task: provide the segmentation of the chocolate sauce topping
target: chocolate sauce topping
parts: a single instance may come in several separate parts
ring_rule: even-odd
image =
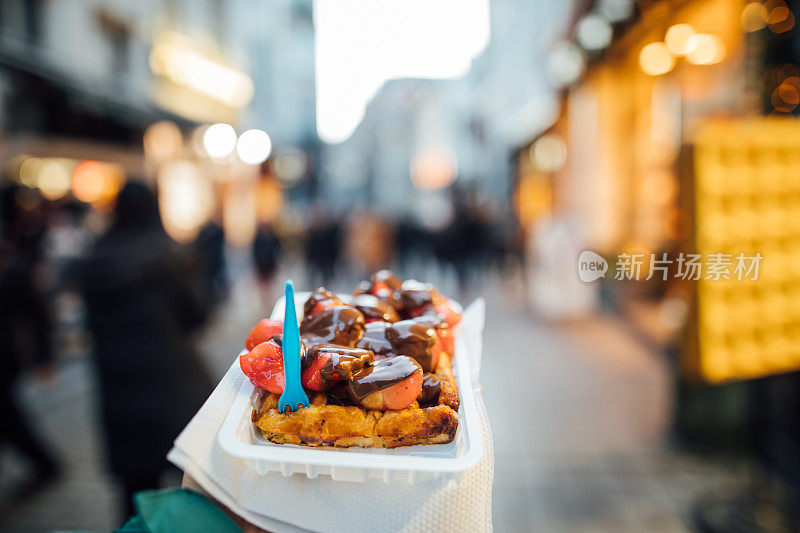
[[[433,319],[426,317],[399,321],[392,324],[384,322],[372,322],[366,325],[366,329],[364,335],[357,345],[360,348],[371,350],[378,360],[381,356],[392,355],[403,355],[408,356],[416,360],[426,372],[433,371],[433,350],[437,337]]]
[[[412,318],[411,320],[417,323],[437,329],[446,329],[450,327],[442,315],[440,315],[432,309],[417,317]]]
[[[303,368],[310,366],[319,356],[328,356],[327,360],[320,370],[320,377],[327,382],[337,377],[343,379],[350,379],[355,375],[373,362],[374,354],[370,351],[357,348],[350,348],[333,344],[317,344],[309,349],[306,356],[303,360]]]
[[[399,293],[399,298],[402,308],[406,310],[417,309],[424,306],[433,304],[436,298],[435,291],[430,284],[420,282],[416,280],[411,279],[403,281]]]
[[[377,297],[370,294],[361,294],[356,296],[351,300],[350,304],[360,310],[364,315],[366,319],[376,319],[387,322],[396,322],[401,319],[394,308]]]
[[[352,296],[357,296],[363,294],[370,294],[372,291],[372,282],[364,280],[357,284]]]
[[[422,367],[424,371],[429,372],[433,370],[433,355],[432,350],[437,338],[434,328],[427,324],[418,322],[412,319],[396,322],[386,329],[385,335],[391,346],[392,353],[408,356],[416,360]]]
[[[387,285],[394,290],[399,290],[403,282],[390,270],[382,269],[373,274],[371,279],[373,284],[377,282],[381,282]]]
[[[386,355],[390,353],[392,348],[391,344],[386,337],[386,329],[392,325],[386,322],[371,322],[366,325],[365,333],[361,339],[357,344],[357,347],[372,351],[377,355]]]
[[[331,388],[326,391],[328,404],[333,405],[338,405],[351,406],[356,405],[351,396],[346,382],[340,381],[333,385]]]
[[[365,329],[364,317],[361,312],[351,306],[342,306],[316,313],[310,316],[306,316],[300,324],[300,334],[310,347],[317,344],[326,343],[335,344],[348,347],[355,347],[359,340],[363,337]]]
[[[426,373],[423,378],[422,388],[417,400],[421,404],[431,404],[437,402],[442,388],[441,382],[434,374]]]
[[[346,382],[352,398],[356,401],[360,401],[373,392],[379,391],[387,388],[408,378],[416,372],[421,371],[419,364],[411,358],[403,356],[396,356],[374,362],[372,366],[367,366]]]
[[[319,287],[311,293],[311,294],[304,304],[303,310],[304,316],[310,314],[318,302],[333,299],[338,299],[338,297],[334,294],[323,287]]]

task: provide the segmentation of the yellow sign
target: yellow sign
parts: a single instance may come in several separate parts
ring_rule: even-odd
[[[800,177],[800,122],[793,119],[759,118],[711,121],[698,130],[695,142],[694,160],[695,174],[695,241],[697,252],[703,254],[760,254],[763,258],[758,279],[746,281],[702,278],[698,281],[697,302],[697,370],[704,379],[711,382],[753,378],[800,369]]]

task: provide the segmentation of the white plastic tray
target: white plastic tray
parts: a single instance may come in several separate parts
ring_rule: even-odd
[[[379,478],[387,482],[403,480],[412,483],[446,479],[477,464],[484,452],[474,398],[474,388],[468,351],[480,350],[480,338],[471,340],[476,345],[468,347],[460,327],[455,339],[454,369],[460,396],[459,424],[454,440],[450,444],[402,447],[393,449],[367,448],[316,448],[267,442],[256,430],[251,420],[251,413],[259,392],[248,379],[244,381],[218,433],[218,440],[223,450],[230,455],[244,459],[262,475],[271,472],[280,472],[287,477],[299,472],[312,479],[320,475],[329,475],[335,480],[364,482],[371,478]],[[273,318],[283,318],[284,301],[282,297],[276,304],[272,314]],[[310,293],[296,293],[297,308],[302,310],[302,304]],[[480,315],[482,330],[482,311]]]

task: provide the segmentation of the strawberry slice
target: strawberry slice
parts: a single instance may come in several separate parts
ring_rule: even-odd
[[[423,380],[423,374],[421,368],[410,376],[399,382],[394,384],[387,388],[373,392],[368,395],[361,401],[361,405],[369,409],[382,410],[400,410],[406,408],[414,402],[420,394],[422,390]]]
[[[436,361],[433,366],[435,370],[438,361],[438,357],[441,352],[444,352],[452,356],[454,353],[454,338],[450,328],[437,328],[436,332],[438,339],[437,345],[438,345],[438,353],[436,352],[437,346],[434,346],[434,358]]]
[[[339,306],[344,305],[344,303],[340,300],[336,294],[329,291],[323,287],[319,287],[313,291],[304,304],[303,311],[305,317]]]
[[[428,313],[433,310],[433,306],[429,304],[430,305],[426,305],[419,307],[410,309],[406,309],[405,314],[410,318],[414,318],[419,317]]]
[[[239,360],[242,371],[255,386],[276,394],[282,394],[285,384],[285,376],[283,367],[282,348],[274,338],[257,345],[247,353],[240,356]]]
[[[283,321],[279,320],[261,319],[251,331],[245,341],[245,346],[247,350],[251,350],[258,345],[269,340],[274,335],[282,333],[283,325]]]
[[[413,403],[421,392],[423,383],[423,374],[421,366],[412,358],[405,356],[395,356],[373,362],[372,366],[367,367],[347,378],[347,384],[351,397],[367,409],[380,410],[396,410],[403,409]]]
[[[435,312],[444,318],[450,327],[454,327],[461,321],[463,310],[459,304],[455,303],[444,296],[440,295],[438,300],[434,305]]]
[[[329,379],[323,379],[320,372],[322,368],[332,356],[332,354],[319,354],[308,367],[304,368],[301,373],[301,381],[303,386],[308,389],[318,391],[323,391],[342,379],[338,374],[332,374]]]
[[[372,286],[372,294],[378,296],[382,294],[389,294],[394,292],[392,288],[384,281],[375,281]]]
[[[449,327],[453,327],[460,323],[462,316],[462,309],[460,305],[439,294],[435,302],[414,308],[409,308],[404,311],[409,318],[414,318],[426,315],[437,315],[446,322]]]
[[[325,300],[317,302],[311,310],[305,316],[310,316],[317,313],[338,307],[346,305],[342,301],[337,298],[333,299]]]

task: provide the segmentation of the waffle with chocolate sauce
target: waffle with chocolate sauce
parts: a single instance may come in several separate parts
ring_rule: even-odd
[[[325,392],[314,393],[311,397],[309,407],[292,412],[278,413],[278,394],[267,393],[259,409],[253,410],[252,420],[261,431],[265,439],[275,443],[314,446],[395,448],[402,446],[449,443],[453,440],[458,424],[458,395],[449,356],[441,354],[435,374],[426,375],[430,383],[434,377],[440,388],[436,403],[413,402],[408,408],[395,411],[389,410],[383,411],[368,409],[355,405],[342,405],[347,403]]]
[[[252,382],[264,390],[251,417],[265,438],[274,443],[312,446],[393,448],[402,446],[450,443],[458,427],[459,396],[451,364],[453,349],[452,331],[461,319],[460,309],[430,286],[413,280],[401,281],[388,271],[381,271],[358,285],[349,304],[323,288],[316,289],[304,304],[300,332],[302,340],[302,383],[310,397],[310,407],[279,413],[278,402],[282,388],[281,337],[274,333],[280,324],[262,320],[247,339],[249,353],[241,358],[242,369]]]

